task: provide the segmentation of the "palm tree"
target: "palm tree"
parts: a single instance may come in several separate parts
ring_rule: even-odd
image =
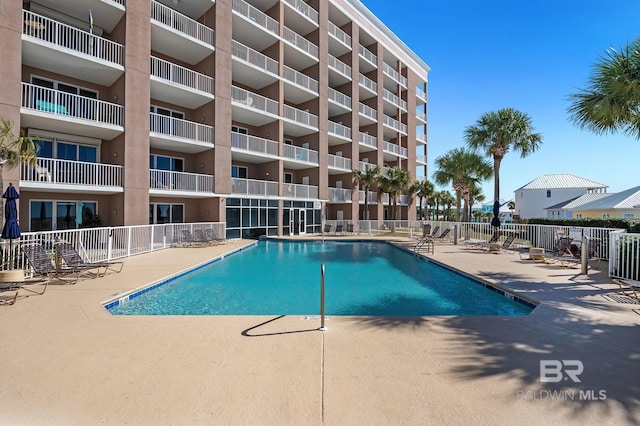
[[[477,201],[481,203],[485,200],[485,196],[482,192],[482,188],[475,184],[469,188],[468,195],[469,199],[467,204],[468,210],[467,217],[471,217],[472,212],[473,210],[473,206],[475,203]]]
[[[456,200],[453,196],[449,191],[444,190],[439,192],[438,198],[441,203],[443,207],[443,217],[444,215],[444,211],[446,211],[446,215],[445,219],[450,221],[450,215],[451,207]],[[446,206],[446,210],[444,210],[444,206]]]
[[[354,181],[358,188],[362,185],[365,193],[365,197],[364,204],[365,213],[363,216],[363,220],[369,220],[368,195],[371,186],[376,184],[380,175],[380,167],[376,165],[376,166],[365,166],[365,173],[355,168],[352,173]]]
[[[428,210],[429,200],[433,197],[434,191],[434,185],[430,181],[426,180],[418,181],[414,182],[409,189],[409,190],[417,196],[419,200],[418,211],[418,218],[419,220],[423,218],[423,201],[426,197],[426,204]]]
[[[462,148],[457,148],[449,151],[435,160],[435,164],[437,168],[433,175],[435,182],[441,185],[451,184],[456,194],[456,200],[457,220],[461,221],[461,201],[464,193],[469,191],[469,188],[474,184],[489,178],[492,172],[490,163],[477,153],[473,151],[469,151]]]
[[[587,88],[569,96],[572,102],[568,109],[574,123],[597,134],[620,131],[640,140],[640,39],[636,39],[618,51],[612,48],[608,49],[595,65],[593,72],[589,79]]]
[[[35,167],[37,162],[37,148],[32,138],[28,137],[22,131],[17,137],[13,131],[13,123],[9,120],[1,118],[0,137],[0,187],[4,191],[3,173],[5,167],[11,169],[16,167],[23,163],[25,163],[31,167]],[[3,215],[4,213],[3,209],[0,209],[0,224],[4,221]]]
[[[522,159],[536,150],[542,141],[542,136],[538,133],[533,133],[532,120],[528,115],[512,108],[505,108],[500,110],[483,114],[475,125],[467,127],[463,133],[468,146],[473,149],[479,148],[486,151],[487,156],[493,157],[494,187],[494,201],[500,200],[500,190],[499,171],[501,162],[511,147],[520,153]]]
[[[397,215],[397,199],[400,194],[408,190],[411,180],[411,176],[408,170],[403,169],[399,167],[392,167],[387,172],[387,176],[389,180],[389,185],[388,190],[390,197],[390,204],[392,201],[392,220],[396,221]]]

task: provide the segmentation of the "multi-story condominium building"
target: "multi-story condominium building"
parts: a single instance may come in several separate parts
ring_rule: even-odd
[[[413,177],[426,175],[428,66],[357,0],[82,0],[39,0],[35,2],[3,2],[0,21],[1,57],[0,115],[36,141],[39,147],[37,167],[26,166],[4,171],[5,183],[14,182],[21,194],[19,215],[22,229],[32,231],[72,228],[94,224],[113,226],[176,222],[226,222],[228,237],[265,234],[284,235],[320,232],[321,219],[356,220],[364,215],[364,192],[353,185],[352,171],[374,165],[407,169]],[[369,219],[378,221],[390,216],[388,194],[369,193]],[[415,200],[405,194],[399,197],[398,219],[415,219]]]

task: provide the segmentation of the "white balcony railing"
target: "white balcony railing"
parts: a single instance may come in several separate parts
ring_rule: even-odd
[[[427,101],[427,97],[426,92],[419,88],[416,88],[416,97],[420,99],[425,102]]]
[[[272,33],[278,36],[279,25],[277,21],[253,6],[242,0],[233,0],[232,7],[233,11],[243,16],[255,24]]]
[[[377,121],[377,112],[375,109],[368,106],[363,103],[359,103],[359,112],[360,114],[370,118],[373,120]]]
[[[210,94],[214,94],[214,78],[197,72],[162,59],[151,56],[151,75],[170,82]]]
[[[359,84],[370,91],[377,94],[377,83],[362,74],[359,74]]]
[[[423,154],[416,154],[416,162],[423,164],[427,164],[427,156]]]
[[[231,93],[232,101],[242,105],[268,113],[278,115],[279,107],[278,102],[257,94],[234,86]]]
[[[358,169],[362,172],[366,172],[367,170],[367,169],[376,167],[376,165],[367,162],[361,161],[359,163]]]
[[[377,66],[377,56],[373,53],[360,44],[359,47],[359,55],[374,66]]]
[[[278,182],[260,180],[236,178],[232,178],[232,188],[231,190],[233,194],[244,195],[251,195],[273,197],[278,197]]]
[[[348,47],[351,47],[351,37],[345,32],[331,22],[329,22],[327,27],[329,35],[333,36],[336,39]]]
[[[319,159],[318,152],[316,151],[292,145],[285,144],[283,147],[283,155],[285,158],[316,164],[317,166]]]
[[[51,89],[27,83],[22,83],[22,94],[21,107],[30,109],[45,113],[56,115],[59,118],[70,118],[81,119],[99,123],[117,126],[123,126],[123,106],[95,99]]]
[[[291,44],[316,59],[318,59],[319,51],[318,46],[317,46],[291,29],[284,27],[283,39],[287,42]]]
[[[293,8],[313,22],[317,24],[319,19],[318,12],[312,8],[305,2],[301,0],[285,0],[285,3],[289,4]]]
[[[304,125],[313,127],[317,128],[319,124],[319,120],[317,116],[306,111],[303,111],[288,105],[284,105],[284,117],[288,119]]]
[[[298,184],[284,183],[283,186],[283,197],[301,199],[318,199],[318,187],[316,186]]]
[[[122,45],[93,34],[23,9],[23,34],[47,42],[51,43],[59,47],[65,48],[109,62],[120,65],[124,64],[123,54],[124,48]]]
[[[328,202],[351,202],[352,190],[348,189],[340,188],[336,188],[328,187]]]
[[[168,191],[195,192],[206,193],[213,193],[214,187],[214,177],[210,175],[182,172],[154,169],[150,169],[150,189],[158,189]]]
[[[416,111],[416,117],[421,121],[425,123],[427,122],[427,115],[425,112],[421,111]]]
[[[339,123],[331,122],[333,121],[328,121],[327,125],[328,133],[342,137],[351,140],[352,136],[352,129]]]
[[[369,190],[366,198],[368,198],[368,203],[373,204],[377,203],[378,201],[378,195],[376,191]],[[359,203],[364,204],[365,200],[365,191],[361,190],[359,192]]]
[[[377,148],[377,138],[374,136],[368,134],[362,133],[360,133],[359,138],[359,144],[374,148]]]
[[[46,158],[38,158],[37,163],[35,168],[23,163],[20,170],[20,180],[23,182],[35,182],[59,185],[78,185],[100,187],[123,187],[123,166],[88,162],[65,160]]]
[[[351,97],[348,96],[330,87],[328,89],[328,99],[345,107],[351,110],[352,102]]]
[[[279,69],[277,61],[267,56],[236,41],[232,41],[232,54],[235,59],[241,60],[258,68],[273,74],[278,75]]]
[[[285,65],[284,68],[283,75],[284,79],[289,81],[316,93],[318,93],[319,85],[318,81]]]
[[[406,134],[408,129],[407,125],[402,123],[395,119],[386,115],[383,115],[383,123],[384,125],[400,132]]]
[[[328,154],[328,167],[351,171],[352,169],[352,159],[338,156],[332,154]]]
[[[396,155],[407,158],[408,151],[407,148],[402,147],[396,144],[391,143],[387,141],[384,141],[383,148],[383,150]]]
[[[151,0],[151,19],[169,27],[190,37],[210,46],[214,46],[215,40],[215,35],[214,30],[156,1]]]
[[[209,143],[213,145],[214,139],[213,127],[207,125],[154,113],[150,113],[150,132],[156,134],[195,141],[205,143]]]
[[[270,140],[233,132],[231,134],[231,145],[232,149],[239,149],[254,153],[274,156],[278,156],[278,149],[279,145],[277,141]]]
[[[329,54],[328,57],[328,67],[332,69],[350,79],[352,78],[352,69],[350,66]]]
[[[397,71],[387,63],[383,63],[383,73],[384,73],[400,84],[404,87],[408,86],[407,85],[407,78],[403,76]]]
[[[426,144],[427,142],[427,135],[425,134],[420,133],[416,133],[416,140]]]
[[[393,93],[386,89],[383,89],[383,98],[391,103],[396,106],[404,110],[405,112],[407,109],[407,102],[403,100]]]

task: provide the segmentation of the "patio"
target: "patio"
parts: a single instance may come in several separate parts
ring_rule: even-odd
[[[20,424],[333,424],[633,424],[640,418],[640,306],[617,296],[617,286],[607,275],[605,265],[581,277],[579,268],[563,268],[525,262],[512,252],[491,253],[467,250],[462,246],[437,244],[434,259],[542,302],[526,317],[329,317],[326,332],[320,332],[318,318],[245,316],[193,317],[112,317],[99,304],[115,295],[162,278],[249,243],[236,240],[230,244],[201,248],[175,248],[127,258],[122,272],[68,286],[51,285],[46,294],[20,300],[13,306],[0,306],[0,357],[3,361],[3,378],[0,382],[0,423]],[[579,360],[584,368],[578,382],[541,383],[540,360]]]

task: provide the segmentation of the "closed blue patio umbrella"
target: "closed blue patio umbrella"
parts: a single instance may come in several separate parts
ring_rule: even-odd
[[[11,182],[2,197],[6,199],[5,206],[5,223],[0,237],[3,239],[10,239],[9,264],[9,269],[13,269],[13,240],[20,238],[21,234],[18,222],[17,205],[16,201],[20,196]]]

